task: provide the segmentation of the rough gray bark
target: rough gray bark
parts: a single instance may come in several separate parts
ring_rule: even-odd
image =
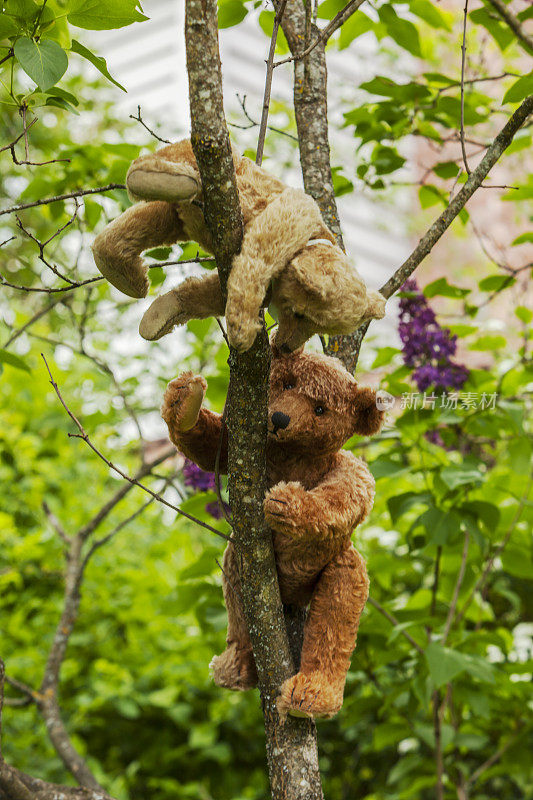
[[[266,487],[266,442],[270,352],[267,335],[264,329],[250,350],[242,355],[230,350],[230,383],[227,406],[227,422],[229,437],[229,487],[234,541],[239,555],[242,597],[257,666],[265,725],[266,749],[273,800],[322,800],[318,760],[315,725],[310,721],[290,718],[283,724],[277,712],[276,699],[280,686],[294,671],[279,591],[271,535],[264,521],[263,503]],[[215,254],[222,284],[226,283],[233,257],[241,248],[242,226],[228,134],[224,115],[218,39],[216,0],[186,0],[186,45],[189,80],[193,145],[203,185],[206,220],[212,234]]]

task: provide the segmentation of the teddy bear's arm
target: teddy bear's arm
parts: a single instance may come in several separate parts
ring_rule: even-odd
[[[298,537],[302,536],[319,539],[328,538],[343,538],[350,535],[354,527],[364,520],[372,508],[374,493],[374,479],[364,462],[344,451],[338,454],[336,464],[323,481],[311,490],[306,490],[300,483],[294,482],[287,483],[281,482],[276,485],[267,493],[264,506],[266,520],[273,529],[290,536]]]
[[[202,403],[207,385],[206,381],[200,376],[196,376],[191,373],[184,373],[170,382],[164,396],[161,413],[168,427],[169,437],[181,453],[193,461],[204,471],[214,472],[218,451],[220,447],[219,469],[221,474],[227,473],[227,430],[222,431],[222,416],[202,407]]]
[[[241,352],[250,348],[261,326],[259,312],[270,283],[287,265],[292,258],[314,237],[333,239],[331,234],[323,223],[319,208],[313,199],[301,190],[288,188],[273,201],[247,225],[240,254],[234,258],[228,282],[228,295],[226,307],[226,317],[229,341]]]
[[[141,252],[149,248],[181,241],[187,238],[181,221],[173,206],[166,202],[155,201],[139,203],[129,208],[107,226],[96,238],[92,247],[95,262],[99,270],[108,281],[123,293],[136,298],[144,297],[148,291],[147,268],[140,257]]]

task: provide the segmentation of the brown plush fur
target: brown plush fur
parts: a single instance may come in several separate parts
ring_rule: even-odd
[[[299,672],[283,684],[278,704],[280,712],[329,717],[337,713],[342,704],[345,679],[356,640],[360,616],[368,596],[368,581],[364,561],[351,544],[351,531],[366,518],[372,508],[375,482],[365,463],[340,447],[355,433],[369,435],[379,431],[384,413],[377,409],[373,390],[362,389],[335,358],[301,352],[273,359],[270,388],[267,461],[269,489],[264,502],[265,517],[272,530],[282,601],[287,604],[309,606]],[[185,454],[205,470],[213,471],[221,428],[221,416],[201,407],[207,383],[200,377],[187,373],[169,383],[161,410],[173,442]],[[257,678],[250,640],[240,602],[239,577],[234,548],[230,543],[224,557],[224,595],[228,613],[227,650],[211,662],[215,683],[229,688],[244,690],[256,686]],[[220,460],[221,472],[227,469],[227,442],[224,437]]]
[[[244,237],[241,252],[234,260],[228,284],[228,296],[225,311],[230,342],[242,352],[251,346],[261,325],[259,313],[268,289],[272,285],[271,303],[280,319],[275,344],[286,351],[295,350],[315,333],[339,334],[352,332],[364,322],[384,315],[385,300],[379,292],[369,291],[323,222],[317,203],[302,191],[286,187],[283,183],[234,151],[235,170],[244,224]],[[184,140],[137,159],[131,164],[126,181],[131,198],[137,203],[104,229],[96,238],[93,247],[95,261],[102,274],[121,291],[133,297],[144,297],[148,290],[147,269],[139,255],[148,248],[192,239],[211,253],[212,243],[203,215],[201,181],[190,141]],[[190,319],[223,315],[224,309],[218,278],[215,273],[199,279],[190,279],[154,302],[145,314],[140,326],[141,336],[150,340],[159,338]]]

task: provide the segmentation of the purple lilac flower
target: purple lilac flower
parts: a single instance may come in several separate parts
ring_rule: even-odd
[[[409,295],[400,299],[400,311],[399,332],[402,343],[404,364],[413,368],[413,378],[419,390],[424,391],[431,387],[436,391],[444,392],[450,389],[460,390],[468,378],[468,369],[463,365],[452,362],[451,357],[455,355],[457,347],[456,341],[457,337],[446,328],[440,326],[435,315],[414,279],[408,279],[402,287],[402,291],[409,292]]]
[[[215,519],[221,519],[223,515],[221,510],[219,504],[218,500],[206,503],[205,510]],[[227,513],[231,512],[228,504],[224,503],[224,507]]]
[[[185,459],[183,469],[184,481],[185,485],[199,491],[207,491],[215,489],[215,477],[214,473],[204,471],[189,459]]]

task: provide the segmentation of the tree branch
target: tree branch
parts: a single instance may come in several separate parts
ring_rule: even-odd
[[[533,95],[529,95],[512,115],[488,149],[484,157],[458,193],[421,239],[415,249],[380,290],[384,297],[389,298],[398,290],[421,262],[429,253],[474,193],[480,186],[494,165],[509,146],[518,130],[524,125],[533,111]]]
[[[502,0],[488,0],[493,7],[515,34],[529,52],[533,54],[533,39],[523,28],[520,22],[508,9]]]
[[[281,20],[283,16],[287,0],[281,0],[275,15],[267,63],[262,113],[256,155],[256,163],[259,167],[262,163],[269,109],[274,62],[274,59],[278,31]]]
[[[154,492],[135,477],[131,477],[112,462],[93,444],[88,435],[79,421],[71,411],[63,398],[53,377],[47,362],[43,354],[41,354],[50,377],[50,382],[57,396],[67,413],[76,425],[80,433],[78,434],[67,434],[73,438],[79,438],[83,439],[96,455],[114,471],[131,484],[137,486],[159,502],[175,511],[180,515],[185,517],[198,525],[224,539],[229,541],[230,537],[208,524],[186,512],[168,501],[158,493]]]

